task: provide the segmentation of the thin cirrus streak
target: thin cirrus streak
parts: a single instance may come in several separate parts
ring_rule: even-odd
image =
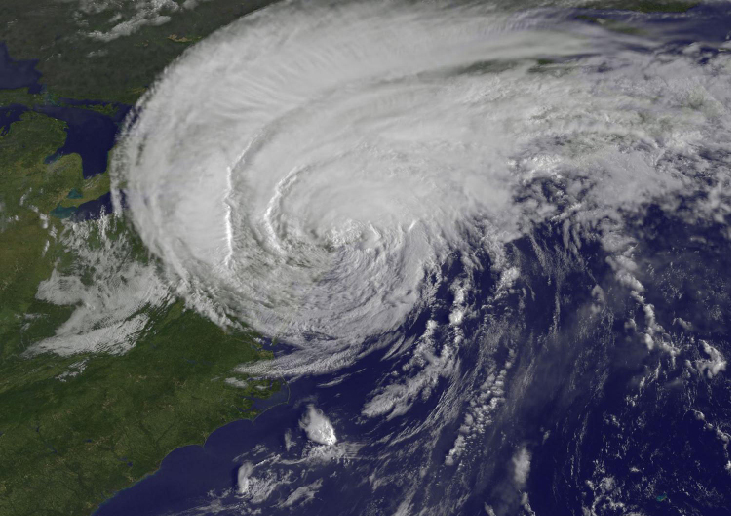
[[[405,8],[390,2],[351,3],[338,7],[287,3],[266,9],[230,25],[197,46],[172,65],[141,102],[138,120],[128,127],[114,158],[114,188],[125,191],[132,219],[143,240],[182,281],[182,293],[192,306],[215,316],[222,325],[241,319],[265,335],[280,338],[301,349],[273,364],[281,370],[296,373],[337,368],[365,351],[363,342],[398,329],[418,305],[428,304],[439,270],[451,253],[459,252],[469,267],[475,242],[508,272],[513,267],[500,256],[502,245],[528,232],[534,223],[553,217],[570,218],[578,232],[587,227],[613,243],[622,232],[618,214],[686,189],[702,188],[703,160],[700,151],[728,139],[728,58],[719,55],[713,75],[689,58],[656,60],[657,42],[573,22],[547,10],[508,15],[481,6],[445,7],[437,2]],[[529,189],[539,177],[562,183],[563,197],[550,199]],[[618,258],[617,274],[632,283],[631,273]],[[472,307],[460,306],[454,320],[461,320]],[[550,58],[559,64],[541,67],[538,60]]]

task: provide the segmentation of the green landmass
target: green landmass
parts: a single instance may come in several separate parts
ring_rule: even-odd
[[[50,304],[35,297],[40,282],[49,278],[55,268],[74,270],[74,254],[50,235],[62,231],[64,221],[51,215],[57,208],[73,208],[110,190],[107,173],[84,180],[79,155],[71,154],[50,162],[47,157],[53,155],[65,140],[64,122],[27,110],[0,140],[0,391],[0,493],[0,515],[89,515],[103,500],[154,471],[169,452],[183,445],[203,443],[213,430],[230,421],[255,416],[251,399],[268,395],[281,387],[277,384],[249,381],[243,388],[225,382],[237,365],[270,356],[259,348],[250,332],[226,332],[177,301],[163,308],[150,308],[148,329],[129,352],[122,355],[82,353],[65,358],[51,353],[29,356],[23,353],[31,343],[53,335],[76,307]],[[129,259],[151,260],[125,224],[118,224],[117,236],[133,239]],[[88,246],[102,245],[90,239]]]
[[[63,143],[65,138],[64,123],[36,113],[26,112],[0,140],[0,247],[0,355],[3,359],[20,353],[24,347],[23,339],[14,329],[23,318],[34,299],[39,283],[50,276],[59,250],[50,236],[49,229],[43,226],[53,224],[47,214],[65,197],[71,185],[82,180],[80,157],[76,155],[63,156],[52,164],[44,164],[45,158],[54,153]],[[50,247],[43,253],[47,242]]]
[[[180,9],[170,15],[170,21],[161,25],[146,25],[129,35],[106,42],[90,37],[90,32],[108,30],[110,13],[102,12],[92,17],[88,26],[80,27],[73,13],[79,8],[79,2],[61,2],[57,0],[36,0],[30,4],[24,0],[3,0],[0,4],[0,20],[13,20],[0,25],[0,41],[5,41],[13,59],[38,59],[37,69],[43,74],[41,82],[58,96],[79,99],[97,99],[111,102],[134,103],[160,72],[194,42],[206,37],[218,28],[272,2],[268,0],[217,0],[213,2],[202,2],[193,10]]]
[[[212,431],[228,422],[255,416],[250,397],[266,395],[278,390],[280,386],[252,382],[244,389],[223,382],[237,364],[268,356],[256,348],[249,334],[226,334],[210,322],[183,308],[180,301],[159,315],[154,323],[155,331],[142,339],[126,355],[79,355],[63,358],[52,355],[4,360],[0,367],[0,432],[0,462],[13,466],[0,469],[0,515],[89,515],[101,502],[157,469],[162,459],[173,449],[190,444],[203,444]]]
[[[0,107],[5,107],[17,104],[25,106],[32,106],[46,103],[45,102],[44,96],[39,94],[30,94],[27,88],[22,89],[4,90],[0,90]]]

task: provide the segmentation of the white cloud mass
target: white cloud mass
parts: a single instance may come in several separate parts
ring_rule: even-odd
[[[624,240],[621,214],[640,211],[649,202],[672,205],[678,193],[704,189],[729,170],[709,161],[707,154],[729,142],[729,55],[721,54],[702,67],[690,54],[659,59],[655,42],[535,11],[507,15],[483,6],[457,6],[432,2],[401,7],[391,2],[351,3],[337,7],[287,2],[263,10],[234,23],[197,45],[171,66],[141,102],[139,119],[128,130],[113,159],[114,188],[125,190],[134,224],[146,245],[162,259],[189,304],[226,326],[242,319],[269,337],[278,337],[302,349],[267,365],[292,374],[337,369],[364,352],[363,341],[397,329],[417,306],[430,302],[430,284],[451,252],[460,251],[468,268],[477,238],[498,268],[502,246],[548,218],[565,219],[567,246],[587,229],[616,251],[612,264],[624,285],[641,293]],[[455,306],[451,321],[456,328],[470,315],[469,307]],[[559,193],[551,197],[539,185],[553,183]],[[727,204],[714,198],[708,212]],[[651,327],[646,335],[649,347],[656,337]]]
[[[337,441],[332,425],[329,419],[323,412],[312,405],[310,405],[300,421],[300,426],[305,432],[308,438],[315,443],[330,446],[334,445]]]

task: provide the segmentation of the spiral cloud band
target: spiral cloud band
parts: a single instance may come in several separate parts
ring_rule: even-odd
[[[477,246],[499,264],[500,247],[549,217],[567,217],[576,228],[617,228],[618,214],[710,182],[698,179],[719,173],[704,165],[703,153],[728,140],[728,59],[719,57],[713,67],[698,67],[693,57],[659,59],[655,51],[661,43],[612,32],[543,10],[508,16],[482,6],[448,7],[433,2],[407,6],[378,1],[370,4],[347,3],[338,7],[288,3],[268,8],[231,25],[194,47],[169,68],[140,104],[138,119],[130,125],[115,156],[114,177],[118,203],[123,190],[132,219],[145,244],[165,263],[189,303],[221,321],[244,320],[257,330],[315,353],[350,353],[368,339],[398,328],[418,304],[429,303],[429,288],[448,255],[457,252],[467,265]],[[542,178],[559,185],[560,193],[551,196],[533,187]]]

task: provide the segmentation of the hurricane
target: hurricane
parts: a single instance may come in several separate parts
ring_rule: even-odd
[[[284,379],[307,388],[281,438],[236,458],[244,479],[182,515],[216,512],[280,514],[300,505],[335,514],[661,514],[710,514],[729,487],[702,488],[712,475],[731,475],[728,418],[710,399],[725,391],[726,321],[730,305],[723,275],[728,259],[731,170],[731,61],[727,36],[708,33],[706,42],[687,41],[679,29],[683,16],[634,15],[624,25],[597,23],[570,6],[521,9],[477,2],[283,2],[243,17],[187,50],[149,89],[129,121],[111,162],[115,209],[128,215],[145,245],[162,263],[165,279],[188,304],[223,327],[251,327],[276,350],[274,359],[240,367],[239,374]],[[677,479],[681,468],[670,461],[658,466],[670,447],[698,459],[673,510],[657,504],[670,476]],[[652,445],[656,410],[678,424],[678,442]],[[312,438],[315,418],[327,426],[327,437]],[[684,434],[696,430],[703,436],[687,445]],[[343,493],[359,492],[352,505]]]

